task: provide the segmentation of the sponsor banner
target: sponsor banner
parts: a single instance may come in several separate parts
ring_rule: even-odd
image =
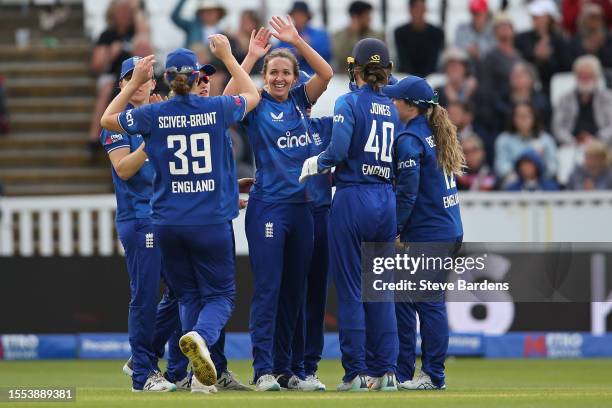
[[[602,357],[612,357],[612,333],[601,336],[595,336],[584,333],[512,333],[507,335],[485,337],[485,357],[490,358],[545,358],[556,359]]]
[[[0,359],[9,360],[28,360],[51,359],[73,359],[77,357],[77,343],[74,335],[40,335],[27,334],[23,335],[4,335],[0,336]]]
[[[127,359],[131,356],[131,351],[127,333],[87,333],[78,335],[79,355],[80,359]]]

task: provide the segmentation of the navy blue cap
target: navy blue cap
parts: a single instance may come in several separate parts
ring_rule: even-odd
[[[406,100],[422,108],[427,108],[438,103],[438,96],[427,82],[426,80],[420,77],[409,75],[393,85],[389,85],[382,88],[382,93],[390,98]]]
[[[121,68],[121,73],[119,79],[120,80],[122,80],[125,76],[133,71],[137,62],[142,58],[138,56],[136,56],[125,59],[122,63]]]
[[[178,48],[170,53],[167,57],[165,66],[166,70],[171,69],[175,69],[180,72],[183,71],[199,71],[199,65],[196,56],[194,52],[188,49],[184,48]]]
[[[210,76],[216,73],[217,70],[216,69],[213,65],[207,64],[202,65],[198,64],[197,66],[197,70],[198,70],[209,76]]]
[[[295,1],[293,4],[292,8],[289,10],[287,14],[291,14],[295,12],[301,12],[306,14],[310,17],[311,17],[311,13],[308,5],[309,4],[304,1]]]
[[[388,47],[383,41],[373,38],[365,38],[356,43],[352,51],[352,58],[354,63],[360,66],[363,66],[369,63],[375,63],[379,64],[385,68],[390,68],[391,64]]]

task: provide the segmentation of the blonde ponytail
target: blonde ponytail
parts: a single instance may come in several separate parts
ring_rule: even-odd
[[[454,174],[458,176],[462,175],[465,164],[465,157],[461,145],[457,136],[457,130],[455,125],[450,121],[446,109],[436,104],[431,108],[428,119],[430,127],[433,131],[437,152],[437,160],[440,167],[448,174]]]

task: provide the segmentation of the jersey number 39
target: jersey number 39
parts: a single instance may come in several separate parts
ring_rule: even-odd
[[[178,148],[174,154],[179,161],[169,161],[169,170],[171,175],[185,175],[189,174],[190,170],[195,174],[203,174],[212,172],[212,167],[210,145],[210,137],[209,133],[193,134],[189,137],[185,135],[170,135],[167,139],[167,145],[169,149],[175,149],[178,143]],[[185,154],[189,148],[189,157]],[[189,158],[195,159],[190,163]],[[203,166],[201,160],[196,159],[203,159]],[[188,144],[188,138],[191,143]]]
[[[394,135],[394,123],[382,121],[382,148],[379,142],[379,136],[377,133],[377,121],[373,119],[371,129],[365,146],[363,151],[374,153],[377,161],[379,160],[385,162],[392,162],[392,155],[391,153]]]

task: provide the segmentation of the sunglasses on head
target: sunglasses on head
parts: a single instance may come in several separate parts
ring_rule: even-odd
[[[201,73],[200,74],[198,80],[198,85],[200,85],[202,83],[207,84],[210,82],[210,78],[209,75]]]

